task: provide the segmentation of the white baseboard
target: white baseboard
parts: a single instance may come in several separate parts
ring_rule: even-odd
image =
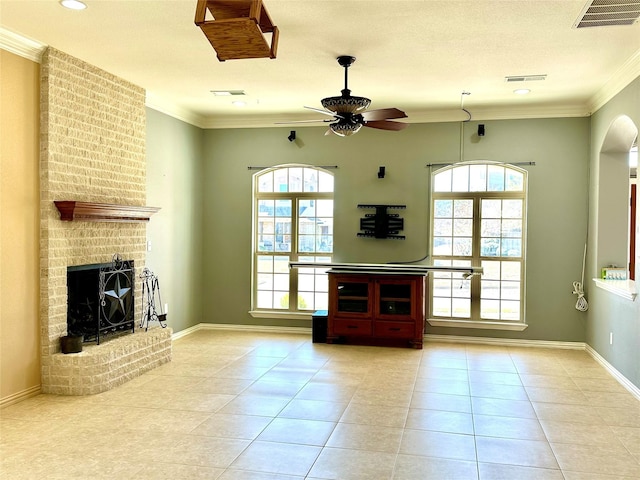
[[[172,335],[172,340],[176,340],[191,334],[201,329],[203,324],[201,323],[180,331],[178,332],[174,332]]]
[[[607,370],[607,372],[635,397],[640,401],[640,389],[636,386],[610,364],[594,349],[589,345],[583,342],[567,342],[551,341],[531,340],[476,337],[460,336],[438,335],[426,334],[424,337],[425,342],[432,341],[456,343],[487,344],[485,345],[529,347],[550,348],[578,350],[584,350],[602,366]]]
[[[500,338],[444,335],[424,334],[424,341],[431,341],[455,343],[463,343],[518,347],[556,348],[559,349],[585,350],[585,342],[568,342],[552,341]]]
[[[640,389],[631,382],[608,362],[594,349],[589,345],[583,342],[567,342],[479,337],[442,335],[424,334],[425,342],[437,342],[483,344],[487,345],[550,348],[578,350],[584,350],[602,366],[626,389],[640,401]],[[282,333],[311,335],[311,329],[304,327],[267,326],[253,325],[219,324],[201,323],[171,335],[173,341],[201,330],[224,330],[269,333]],[[1,399],[0,400],[0,409],[38,395],[41,391],[42,386],[38,385]]]
[[[201,323],[189,329],[193,331],[202,330],[219,330],[242,331],[266,333],[279,333],[300,334],[311,335],[312,329],[308,327],[294,327],[278,326],[256,325],[232,324],[223,324]]]
[[[584,350],[600,364],[625,388],[633,395],[640,400],[640,389],[631,382],[610,364],[589,345],[584,342],[570,342],[499,338],[425,334],[424,339],[425,343],[434,342],[463,343],[501,346],[563,349],[574,350]],[[311,328],[303,327],[293,327],[254,325],[221,324],[201,323],[172,335],[174,340],[185,336],[200,330],[224,330],[269,333],[282,333],[311,335]]]
[[[0,399],[0,409],[4,408],[10,405],[12,405],[32,397],[39,395],[41,392],[41,385],[37,385],[4,398]]]
[[[601,365],[607,370],[610,375],[611,375],[625,388],[635,397],[640,401],[640,389],[631,382],[621,373],[616,369],[594,349],[589,345],[587,344],[585,349],[587,353],[591,356]]]

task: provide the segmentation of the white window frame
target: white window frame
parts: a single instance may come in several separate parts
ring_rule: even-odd
[[[510,164],[487,161],[471,161],[448,165],[432,172],[431,177],[430,213],[430,235],[429,242],[433,265],[446,261],[452,261],[454,265],[464,262],[470,262],[472,267],[482,267],[482,261],[505,262],[519,262],[519,299],[520,303],[518,318],[511,319],[497,318],[482,318],[481,311],[483,275],[475,275],[466,279],[461,274],[451,273],[431,273],[429,281],[428,296],[428,323],[433,326],[521,331],[527,328],[525,313],[526,309],[526,290],[525,286],[526,270],[527,206],[527,171]],[[503,200],[516,199],[522,200],[521,251],[519,256],[503,256],[499,255],[481,256],[481,219],[480,206],[483,200]],[[435,201],[444,199],[473,200],[471,247],[472,253],[468,255],[440,254],[434,251],[434,239],[437,235],[434,231],[434,220],[436,213],[434,209]],[[497,190],[486,187],[486,181],[483,189],[468,182],[466,188],[457,188],[456,182],[452,180],[452,191],[436,191],[436,176],[451,170],[453,178],[453,169],[473,165],[498,166],[505,169],[505,173],[511,171],[523,175],[522,190]],[[452,298],[452,306],[449,315],[434,315],[434,299],[435,283],[439,277],[451,277],[452,288],[450,298],[445,295],[440,299]],[[469,291],[470,311],[468,316],[454,316],[453,311],[454,287],[459,281],[460,287]],[[501,289],[504,282],[500,279],[499,284]],[[495,279],[485,281],[496,283]],[[500,239],[508,238],[501,234]]]
[[[309,319],[315,310],[327,310],[328,300],[328,279],[326,269],[308,268],[288,268],[288,262],[318,262],[331,263],[333,256],[333,225],[330,229],[329,248],[324,241],[321,252],[317,247],[312,251],[301,251],[299,241],[304,235],[299,229],[299,210],[299,202],[307,200],[329,200],[333,203],[333,174],[322,168],[301,164],[284,164],[264,169],[256,173],[253,178],[252,249],[252,279],[251,316],[259,318]],[[273,186],[272,191],[260,191],[260,179],[265,175],[273,173],[274,178],[285,169],[294,172],[300,169],[306,174],[314,171],[322,174],[327,179],[326,175],[331,176],[331,191],[289,191],[293,186],[291,181],[287,182],[286,191],[278,191],[277,186]],[[281,259],[278,275],[282,280],[287,276],[288,290],[276,288],[274,278],[272,290],[275,305],[276,291],[285,292],[288,296],[288,308],[266,307],[260,304],[258,297],[260,293],[259,281],[261,264],[258,259],[272,256],[275,264],[277,258]],[[291,209],[290,217],[281,217],[290,219],[290,232],[273,232],[273,243],[265,242],[265,232],[261,232],[259,207],[261,200],[289,201]],[[304,308],[298,308],[298,297],[303,277],[313,284],[314,305]],[[282,251],[276,237],[286,235],[290,239],[291,251]],[[306,190],[303,179],[301,185],[292,190]],[[323,219],[330,219],[333,223],[333,208],[330,217],[323,214]],[[324,295],[325,303],[316,303]],[[268,289],[260,291],[265,295]],[[321,240],[325,240],[324,233]],[[286,272],[283,271],[286,263]]]

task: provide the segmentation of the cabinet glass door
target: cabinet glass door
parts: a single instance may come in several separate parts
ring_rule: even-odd
[[[339,281],[337,285],[337,308],[338,312],[358,313],[367,313],[369,305],[369,286],[368,282],[349,282]]]
[[[385,283],[379,282],[379,315],[408,316],[412,315],[412,284],[408,282],[402,283]]]

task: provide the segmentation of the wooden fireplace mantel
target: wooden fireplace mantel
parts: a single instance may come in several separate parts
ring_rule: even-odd
[[[81,221],[104,222],[144,222],[149,221],[151,215],[160,210],[159,207],[121,205],[100,203],[73,201],[54,201],[57,208],[60,213],[60,219],[64,221]]]

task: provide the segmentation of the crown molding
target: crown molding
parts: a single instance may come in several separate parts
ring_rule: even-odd
[[[200,128],[206,128],[206,120],[204,116],[199,115],[188,109],[183,108],[175,104],[175,102],[154,94],[152,92],[146,91],[146,96],[145,105],[149,108]]]
[[[0,49],[2,49],[37,63],[40,63],[42,54],[46,48],[47,45],[20,35],[4,28],[5,27],[0,27]]]
[[[560,104],[554,105],[523,107],[487,107],[475,108],[471,111],[473,120],[505,120],[545,118],[588,117],[591,113],[587,105],[573,104]],[[201,128],[208,129],[225,129],[240,128],[291,127],[301,128],[308,127],[316,127],[324,125],[322,117],[316,117],[318,123],[309,123],[297,124],[296,121],[304,121],[315,120],[307,115],[288,115],[284,117],[280,115],[246,116],[220,117],[215,117],[204,118]],[[409,118],[400,120],[410,124],[445,122],[458,122],[467,120],[468,116],[459,109],[450,109],[415,111],[408,111]]]
[[[628,59],[611,77],[595,95],[588,101],[591,112],[595,112],[603,106],[633,81],[640,76],[640,49],[635,54]]]
[[[518,106],[496,107],[479,107],[470,109],[471,119],[459,109],[423,111],[411,113],[409,123],[455,122],[466,121],[471,120],[475,121],[484,120],[505,120],[547,118],[582,117],[586,117],[590,115],[590,111],[586,105],[578,104],[553,104],[555,105]]]
[[[634,80],[640,76],[640,49],[620,68],[611,77],[599,91],[584,104],[560,104],[525,107],[484,107],[474,108],[472,112],[472,120],[506,120],[548,118],[588,117],[604,105]],[[260,128],[281,126],[301,128],[324,125],[322,122],[304,124],[286,123],[304,120],[313,120],[308,116],[290,116],[285,117],[275,116],[233,116],[209,117],[197,116],[197,121],[186,121],[204,129]],[[441,110],[410,111],[409,118],[403,121],[410,123],[457,122],[466,120],[466,115],[458,109]],[[163,113],[181,118],[171,113],[171,109],[167,109]]]
[[[484,107],[474,108],[472,112],[473,120],[502,120],[573,117],[587,117],[599,109],[633,81],[640,76],[640,49],[618,69],[595,95],[593,95],[585,105],[572,104],[525,107]],[[295,126],[299,128],[307,126],[322,126],[322,122],[306,124],[288,124],[283,122],[311,119],[307,116],[289,116],[285,118],[276,115],[268,116],[236,116],[206,117],[178,105],[172,100],[158,96],[150,92],[146,92],[146,106],[177,119],[203,129],[257,128],[276,127],[279,122],[283,126]],[[0,48],[40,64],[42,54],[48,45],[0,27]],[[466,117],[458,108],[447,110],[429,110],[412,112],[406,123],[424,123],[464,121]]]

